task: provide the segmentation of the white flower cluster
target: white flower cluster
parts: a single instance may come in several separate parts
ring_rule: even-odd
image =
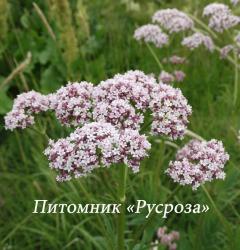
[[[148,24],[140,27],[135,30],[134,37],[137,41],[143,40],[144,42],[148,42],[153,43],[156,47],[160,48],[167,44],[168,44],[168,35],[162,32],[162,31],[159,26],[152,24]]]
[[[91,117],[92,102],[92,98],[93,84],[86,82],[75,82],[73,83],[68,83],[67,86],[62,87],[55,93],[50,96],[50,106],[55,112],[57,119],[63,124],[69,126],[74,125],[72,126],[77,126],[82,125],[90,121]]]
[[[175,9],[166,9],[157,11],[153,16],[152,19],[153,22],[156,23],[160,24],[163,28],[171,33],[183,31],[191,29],[194,27],[194,23],[192,19],[183,12],[180,11],[174,8]]]
[[[237,16],[233,15],[231,11],[228,6],[223,4],[217,3],[213,3],[208,5],[204,8],[203,15],[204,16],[208,16],[210,17],[209,22],[209,27],[213,29],[218,32],[222,32],[225,30],[227,30],[239,24],[240,22],[240,18]]]
[[[23,129],[29,126],[34,124],[34,118],[33,114],[36,114],[49,109],[49,104],[48,97],[40,94],[40,93],[34,91],[30,91],[30,92],[23,93],[17,96],[17,97],[14,101],[13,107],[11,111],[5,115],[5,128],[8,129],[12,130],[17,128],[21,128]]]
[[[205,46],[210,52],[213,52],[214,48],[214,44],[211,38],[212,37],[210,37],[199,32],[197,32],[192,35],[184,38],[181,44],[184,46],[185,46],[191,50],[193,50],[201,45]]]
[[[188,105],[187,100],[182,94],[181,90],[177,89],[165,84],[159,84],[153,91],[152,96],[152,100],[150,104],[150,107],[152,111],[153,120],[152,125],[152,133],[155,135],[164,135],[169,137],[174,140],[179,138],[183,138],[188,122],[188,117],[192,114],[192,109],[190,105]]]
[[[127,130],[120,131],[110,124],[109,123],[93,122],[75,130],[70,136],[64,139],[60,139],[55,142],[51,140],[48,147],[45,151],[45,154],[48,158],[50,162],[50,167],[58,171],[57,181],[64,181],[71,180],[73,176],[76,178],[84,176],[100,166],[109,166],[114,163],[119,163],[123,162],[129,166],[136,173],[139,169],[140,161],[147,156],[147,152],[151,146],[144,135],[140,135],[137,130],[125,129]]]
[[[176,157],[176,161],[171,161],[168,168],[166,172],[173,180],[181,185],[191,185],[193,190],[195,190],[202,184],[208,181],[211,181],[215,179],[225,179],[225,174],[223,170],[225,164],[229,159],[229,155],[225,151],[222,142],[213,139],[209,141],[202,141],[192,140],[180,150],[178,152]]]

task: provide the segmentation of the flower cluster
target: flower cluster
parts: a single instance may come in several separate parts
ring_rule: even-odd
[[[161,72],[159,76],[159,81],[165,84],[170,84],[174,82],[174,81],[178,82],[182,82],[184,79],[186,75],[185,74],[183,71],[176,70],[172,73],[174,74],[169,73],[165,71],[161,71]]]
[[[12,130],[16,128],[21,128],[23,129],[29,126],[34,124],[34,118],[33,114],[36,114],[49,109],[49,102],[48,97],[40,94],[40,93],[33,91],[28,91],[30,92],[23,93],[17,96],[17,97],[14,101],[13,107],[11,111],[5,116],[5,128],[8,129]]]
[[[150,94],[155,85],[157,84],[155,78],[147,75],[140,71],[136,70],[134,71],[129,71],[124,74],[117,74],[111,79],[105,80],[107,81],[102,81],[99,85],[94,88],[93,95],[95,102],[103,102],[110,103],[115,100],[119,99],[127,101],[134,103],[135,107],[140,110],[145,111],[148,107],[151,99]]]
[[[63,124],[67,126],[73,125],[74,126],[82,125],[90,121],[91,117],[92,102],[92,98],[93,84],[86,82],[82,82],[78,83],[77,82],[73,83],[68,83],[66,87],[61,87],[58,91],[51,96],[50,100],[50,104],[51,108],[55,111],[57,119]]]
[[[171,33],[183,31],[191,29],[194,27],[194,24],[191,18],[189,17],[184,13],[174,8],[175,9],[166,9],[157,11],[153,16],[152,19],[153,22],[156,23],[160,24],[163,28]]]
[[[235,48],[234,47],[232,44],[228,44],[230,45],[227,45],[220,49],[220,57],[223,59],[227,58],[227,57],[232,50],[233,52]]]
[[[143,123],[143,115],[139,114],[136,114],[135,110],[127,101],[119,99],[118,99],[116,100],[115,100],[110,103],[104,102],[100,102],[95,105],[93,112],[93,117],[94,121],[102,122],[106,122],[111,124],[121,129],[131,128],[132,129],[138,129],[140,128],[140,124]]]
[[[110,124],[109,123],[93,122],[75,130],[70,136],[64,139],[60,139],[55,142],[50,140],[48,148],[45,150],[45,154],[48,158],[50,162],[50,167],[58,171],[57,181],[65,181],[69,180],[73,177],[77,178],[83,176],[84,176],[100,166],[109,166],[114,163],[119,163],[123,162],[129,166],[135,172],[137,172],[139,168],[140,162],[143,158],[147,156],[147,152],[150,148],[150,144],[144,135],[140,135],[137,130],[125,129],[127,130],[120,131]]]
[[[205,46],[211,53],[214,49],[214,44],[211,38],[212,37],[210,37],[199,32],[197,32],[190,36],[183,39],[182,44],[182,45],[187,47],[191,50],[193,50],[201,45]]]
[[[208,5],[204,8],[203,14],[204,16],[208,16],[210,17],[209,22],[209,27],[213,29],[218,32],[223,32],[223,31],[235,26],[239,24],[240,22],[240,18],[237,16],[233,15],[231,11],[228,6],[223,4],[217,3],[213,3]]]
[[[180,64],[184,64],[186,62],[186,58],[185,57],[181,57],[176,55],[174,55],[170,57],[169,60],[170,63],[176,65]]]
[[[156,47],[160,48],[165,45],[168,44],[168,35],[162,32],[162,31],[159,26],[151,24],[147,24],[136,29],[134,34],[134,38],[139,41],[142,40],[145,42],[149,42],[153,43]]]
[[[169,250],[176,250],[177,248],[177,244],[174,242],[179,240],[180,236],[179,232],[175,231],[172,231],[168,233],[165,231],[167,231],[167,227],[163,226],[165,227],[160,227],[157,232],[157,236],[160,241],[160,243],[164,246],[168,247]]]
[[[225,174],[223,170],[225,163],[229,160],[229,155],[225,151],[222,142],[213,139],[209,141],[204,141],[192,140],[180,150],[178,152],[176,157],[176,161],[171,161],[168,168],[166,172],[174,181],[180,183],[180,185],[191,185],[193,190],[195,190],[202,184],[208,181],[212,181],[214,179],[225,179]]]
[[[231,2],[234,6],[238,4],[239,2],[239,0],[231,0]]]
[[[152,133],[156,135],[164,135],[169,137],[174,140],[179,138],[183,138],[184,133],[188,123],[188,117],[192,112],[191,106],[187,102],[186,98],[182,94],[181,89],[176,89],[168,85],[164,84],[160,84],[153,90],[152,99],[150,105],[152,112],[153,119],[152,126]]]

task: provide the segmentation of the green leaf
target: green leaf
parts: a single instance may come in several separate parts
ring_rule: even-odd
[[[11,110],[12,105],[13,101],[7,96],[6,92],[2,91],[0,91],[0,114],[4,114]]]

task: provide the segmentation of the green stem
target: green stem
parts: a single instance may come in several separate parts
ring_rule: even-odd
[[[123,250],[125,249],[124,245],[124,240],[125,222],[125,206],[126,198],[125,194],[126,190],[127,170],[127,166],[123,165],[120,165],[120,172],[119,185],[119,189],[118,193],[119,197],[119,202],[121,205],[120,213],[118,216],[118,250]]]
[[[158,58],[156,54],[149,44],[147,42],[146,44],[149,50],[154,58],[160,69],[161,70],[163,70],[163,66]]]
[[[231,228],[228,223],[228,222],[219,210],[216,205],[208,191],[205,186],[202,186],[202,188],[206,195],[213,207],[221,222],[225,228],[225,229],[227,233],[231,233]]]
[[[205,141],[201,136],[192,131],[187,129],[185,134],[191,137],[200,141]]]
[[[235,73],[234,88],[234,95],[233,102],[234,106],[236,105],[238,93],[238,83],[239,79],[238,70],[238,57],[237,52],[234,52],[235,66]]]

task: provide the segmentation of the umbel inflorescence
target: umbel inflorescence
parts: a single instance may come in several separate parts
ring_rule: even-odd
[[[51,94],[45,95],[32,91],[19,95],[14,102],[13,109],[5,116],[5,125],[6,129],[26,128],[34,124],[34,115],[46,111],[54,112],[61,125],[76,127],[76,130],[67,137],[55,141],[50,140],[47,148],[44,152],[50,163],[50,167],[58,172],[57,181],[64,181],[84,176],[101,166],[106,167],[116,163],[126,164],[134,172],[138,172],[142,160],[147,156],[151,146],[147,139],[148,135],[157,136],[162,136],[171,140],[182,139],[186,130],[189,117],[192,112],[191,108],[180,89],[174,88],[161,82],[157,82],[155,78],[138,70],[116,75],[112,78],[101,82],[95,86],[89,82],[70,83]],[[171,162],[167,173],[176,181],[196,187],[196,179],[199,183],[204,182],[192,176],[193,169],[202,169],[201,174],[206,174],[202,168],[191,163],[192,158],[186,157],[177,160],[188,161],[190,176],[195,179],[188,183],[180,177],[182,169],[175,167],[175,162]],[[204,177],[204,181],[224,177],[223,172],[218,171]],[[222,169],[227,159],[227,153],[223,161],[215,160],[214,165],[216,169]],[[219,145],[223,153],[223,146]],[[213,170],[213,165],[208,165]],[[202,154],[199,159],[202,160]]]

